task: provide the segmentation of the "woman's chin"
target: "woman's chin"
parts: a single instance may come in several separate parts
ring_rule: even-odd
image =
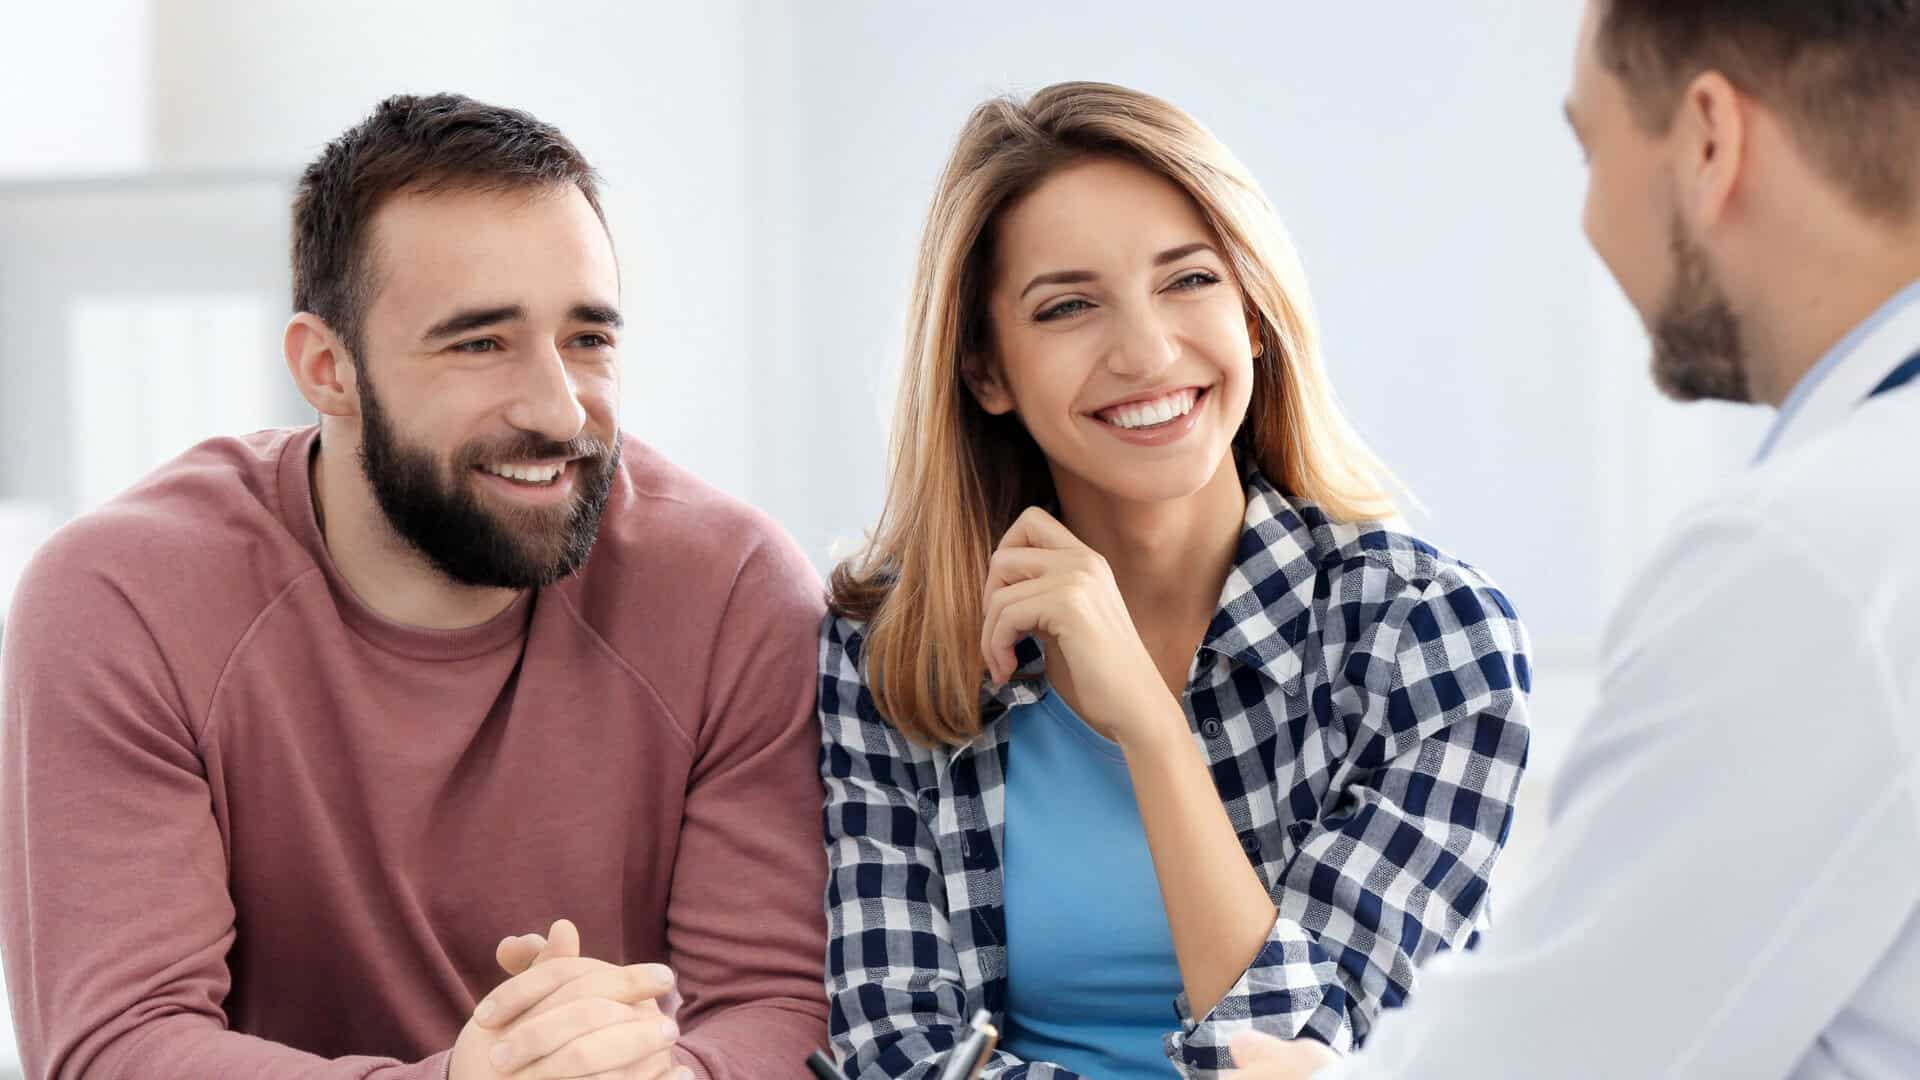
[[[1232,473],[1231,453],[1219,460],[1140,462],[1104,461],[1074,472],[1073,485],[1088,496],[1105,501],[1134,504],[1153,504],[1178,502],[1199,496],[1221,480],[1220,472],[1223,465]]]

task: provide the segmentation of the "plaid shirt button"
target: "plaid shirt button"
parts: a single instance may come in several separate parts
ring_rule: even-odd
[[[1201,733],[1209,740],[1218,738],[1222,733],[1223,728],[1218,718],[1208,717],[1201,722]]]

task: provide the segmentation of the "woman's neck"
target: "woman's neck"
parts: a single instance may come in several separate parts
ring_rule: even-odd
[[[1180,681],[1216,610],[1220,592],[1231,568],[1244,525],[1247,499],[1235,461],[1229,456],[1206,485],[1192,494],[1175,500],[1143,502],[1116,499],[1074,481],[1058,484],[1063,522],[1078,539],[1105,557],[1138,632],[1166,674],[1177,664]]]

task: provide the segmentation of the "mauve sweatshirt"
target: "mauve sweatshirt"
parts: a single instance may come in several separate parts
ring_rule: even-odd
[[[0,692],[0,942],[23,1057],[30,1077],[433,1080],[478,998],[504,978],[492,959],[498,939],[573,918],[586,955],[617,963],[666,962],[679,976],[682,1061],[707,1078],[757,1080],[799,1075],[805,1053],[825,1041],[822,806],[813,700],[821,589],[807,562],[778,527],[629,439],[595,548],[581,571],[470,630],[429,632],[385,621],[353,594],[329,559],[312,508],[308,465],[318,437],[314,428],[207,442],[54,536],[24,575],[6,625]]]

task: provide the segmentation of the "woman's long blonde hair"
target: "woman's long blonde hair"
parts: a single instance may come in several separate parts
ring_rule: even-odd
[[[909,312],[904,364],[892,429],[888,489],[880,520],[863,549],[833,572],[830,604],[836,613],[866,623],[861,661],[881,715],[920,745],[964,745],[979,732],[985,663],[979,651],[985,577],[994,545],[1024,509],[1054,496],[1046,460],[1016,417],[986,414],[967,386],[966,375],[993,361],[986,297],[992,281],[994,226],[1000,214],[1057,169],[1092,156],[1116,157],[1151,169],[1185,189],[1208,221],[1258,323],[1261,341],[1248,415],[1235,442],[1236,452],[1284,492],[1312,500],[1337,521],[1392,517],[1389,473],[1342,416],[1324,374],[1316,323],[1302,269],[1284,226],[1248,171],[1220,142],[1184,112],[1153,96],[1111,84],[1073,82],[1050,85],[1024,102],[996,97],[974,109],[940,178],[923,233]]]

